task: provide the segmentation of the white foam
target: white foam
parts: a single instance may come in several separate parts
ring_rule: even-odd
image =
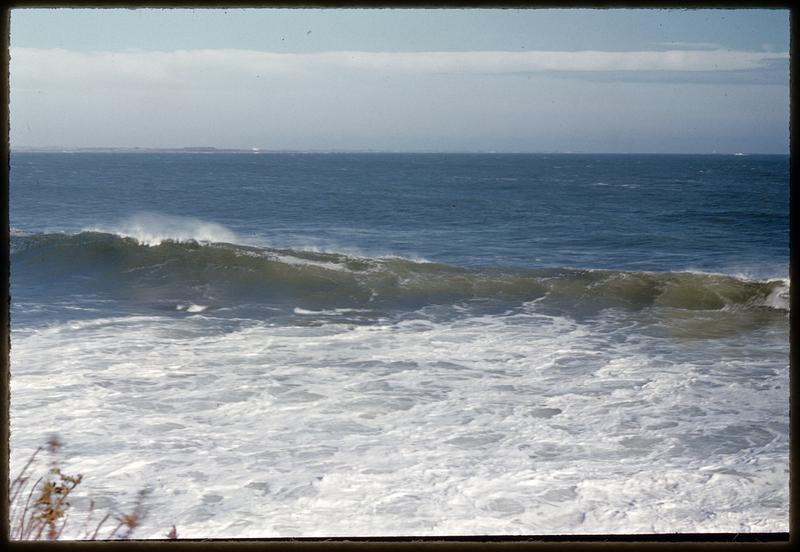
[[[57,324],[44,328],[12,328],[11,371],[11,473],[15,472],[50,432],[58,432],[66,444],[64,472],[85,475],[74,497],[74,528],[89,499],[99,497],[123,511],[132,506],[137,490],[151,485],[150,511],[136,537],[161,539],[173,523],[184,538],[404,535],[788,531],[788,347],[784,337],[748,345],[737,339],[722,343],[670,340],[633,333],[630,319],[603,319],[587,324],[537,313],[533,302],[523,313],[432,321],[437,309],[424,309],[402,323],[373,325],[273,326],[261,321],[230,322],[212,317],[121,317]],[[299,314],[324,312],[295,309]]]
[[[777,309],[790,310],[790,281],[787,277],[786,279],[780,279],[781,285],[776,287],[765,299],[763,303],[765,306]]]
[[[337,316],[350,313],[360,313],[373,312],[369,309],[363,309],[343,308],[315,310],[311,310],[295,307],[293,310],[294,313],[300,315],[318,315]]]
[[[328,243],[324,245],[314,244],[296,240],[290,240],[285,246],[299,252],[319,253],[326,254],[344,255],[351,258],[358,259],[402,260],[423,264],[427,264],[435,262],[416,254],[411,253],[404,255],[398,255],[395,253],[389,253],[384,250],[372,249],[367,250],[362,248],[334,243]],[[279,246],[273,243],[265,242],[261,244],[265,247],[279,248],[284,246]]]
[[[300,315],[311,315],[322,314],[325,312],[323,311],[316,311],[304,309],[296,307],[293,310],[294,313]]]
[[[170,240],[179,242],[192,241],[211,243],[223,242],[230,243],[237,243],[237,237],[232,231],[221,225],[213,222],[204,221],[198,218],[149,212],[139,212],[117,224],[106,227],[94,227],[87,230],[112,233],[137,240],[140,244],[152,246],[158,245],[165,241]]]
[[[288,255],[277,254],[269,256],[287,264],[298,266],[314,266],[330,270],[341,271],[345,271],[349,270],[342,264],[322,261],[316,261]]]
[[[266,252],[258,252],[245,249],[237,251],[237,255],[258,258],[264,258],[278,261],[286,264],[298,266],[314,266],[328,270],[343,271],[349,271],[343,264],[323,261],[317,261],[291,255],[276,253],[272,251]]]

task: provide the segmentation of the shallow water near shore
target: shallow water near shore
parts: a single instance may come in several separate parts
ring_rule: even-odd
[[[181,537],[244,537],[788,531],[788,363],[789,343],[788,156],[747,156],[335,154],[102,154],[14,153],[11,159],[12,291],[11,382],[11,473],[53,432],[62,436],[66,471],[85,474],[73,508],[85,512],[89,499],[124,510],[141,488],[150,488],[148,516],[136,536],[160,539],[174,523]]]

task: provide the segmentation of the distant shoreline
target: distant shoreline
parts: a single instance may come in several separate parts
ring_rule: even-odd
[[[307,150],[243,148],[221,148],[201,146],[197,147],[164,148],[148,147],[69,147],[47,146],[23,146],[10,148],[10,153],[113,153],[198,154],[375,154],[420,155],[428,154],[447,155],[597,155],[620,156],[632,155],[697,156],[789,156],[789,153],[760,153],[742,152],[724,153],[712,152],[708,153],[654,152],[629,152],[619,153],[611,152],[531,151],[443,151],[429,150],[407,151],[379,150]]]

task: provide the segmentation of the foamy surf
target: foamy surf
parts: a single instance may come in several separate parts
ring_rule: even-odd
[[[336,316],[340,316],[345,314],[358,313],[366,313],[373,312],[369,309],[363,309],[341,308],[325,310],[312,310],[295,307],[293,310],[294,314],[301,315],[313,315]]]
[[[181,311],[185,311],[191,313],[197,313],[205,311],[208,307],[208,306],[193,304],[183,305],[185,304],[179,304],[176,306],[176,310]]]
[[[760,340],[759,356],[751,356],[743,339],[728,340],[716,348],[708,342],[669,341],[639,332],[629,319],[603,317],[589,324],[533,311],[506,315],[465,316],[444,322],[432,307],[412,313],[402,322],[365,326],[334,324],[306,327],[278,326],[256,321],[236,325],[211,317],[110,318],[91,324],[56,324],[37,332],[16,334],[12,354],[12,466],[37,445],[37,434],[24,428],[57,429],[67,444],[65,472],[85,475],[74,509],[76,528],[88,511],[88,496],[102,496],[113,508],[128,509],[138,488],[153,485],[151,512],[140,529],[141,538],[162,538],[164,521],[176,524],[183,538],[415,535],[419,536],[566,533],[710,532],[782,531],[787,528],[788,472],[781,467],[788,454],[787,368],[774,365],[783,334]],[[76,386],[53,380],[52,374],[68,372]],[[87,433],[87,414],[104,421]]]
[[[790,279],[786,277],[786,279],[774,280],[780,283],[778,284],[763,301],[764,306],[775,309],[790,311]]]

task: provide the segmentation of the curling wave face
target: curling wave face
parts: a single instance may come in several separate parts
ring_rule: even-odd
[[[534,300],[547,307],[563,309],[576,314],[590,314],[609,308],[636,310],[657,307],[690,311],[760,309],[789,310],[788,280],[753,281],[725,275],[685,272],[630,272],[568,268],[552,269],[465,268],[446,264],[418,262],[396,257],[363,258],[337,254],[249,246],[230,243],[164,240],[152,245],[111,233],[83,232],[76,234],[12,235],[12,263],[17,278],[24,278],[27,283],[70,285],[142,301],[225,306],[244,303],[286,304],[301,309],[411,309],[433,304],[450,304],[478,299],[516,305]]]

